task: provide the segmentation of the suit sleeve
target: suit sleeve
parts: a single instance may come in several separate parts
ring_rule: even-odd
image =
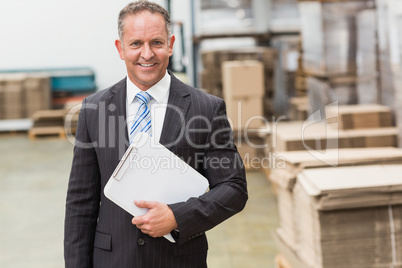
[[[237,213],[241,211],[244,207],[248,198],[245,172],[243,163],[235,145],[233,143],[233,134],[226,116],[226,109],[224,101],[221,99],[216,108],[211,124],[211,130],[208,135],[206,144],[208,145],[204,152],[202,162],[205,177],[209,180],[210,186],[210,190],[206,193],[198,198],[192,198],[185,202],[178,203],[169,205],[175,216],[180,234],[177,242],[180,245],[200,235]]]
[[[76,135],[76,143],[74,147],[74,154],[67,193],[65,221],[64,238],[64,255],[66,268],[77,268],[92,267],[92,262],[94,238],[99,209],[100,199],[100,173],[96,153],[88,133],[87,113],[91,110],[87,108],[85,99],[80,112]]]

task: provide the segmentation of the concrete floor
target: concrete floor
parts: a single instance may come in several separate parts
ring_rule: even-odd
[[[72,144],[67,140],[52,138],[29,140],[25,134],[0,134],[0,216],[0,268],[56,268],[64,266],[63,257],[63,230],[65,197],[72,157]],[[210,247],[208,258],[209,268],[275,268],[274,259],[277,252],[276,247],[271,234],[279,224],[277,212],[276,201],[269,183],[262,172],[247,172],[249,195],[249,201],[244,211],[226,221],[207,233]]]

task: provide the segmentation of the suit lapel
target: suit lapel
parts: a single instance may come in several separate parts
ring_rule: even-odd
[[[105,101],[106,115],[108,115],[108,118],[106,118],[107,125],[105,126],[107,131],[106,135],[107,139],[106,142],[114,155],[111,159],[121,159],[128,147],[128,137],[126,119],[126,78],[119,82],[110,89],[110,94],[106,97]]]
[[[180,81],[170,72],[169,73],[171,76],[171,81],[169,97],[164,121],[161,134],[160,143],[166,147],[171,149],[177,142],[183,136],[185,128],[185,119],[191,102],[190,98],[190,94],[186,85]]]

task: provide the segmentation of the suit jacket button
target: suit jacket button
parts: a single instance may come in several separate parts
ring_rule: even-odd
[[[144,239],[143,238],[139,238],[137,241],[137,243],[139,246],[143,246],[145,243]]]

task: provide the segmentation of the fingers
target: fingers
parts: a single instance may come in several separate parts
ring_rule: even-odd
[[[134,217],[132,220],[132,224],[134,225],[144,233],[147,233],[146,225],[141,217]]]
[[[153,237],[157,237],[153,230],[152,232],[151,225],[146,223],[141,219],[137,219],[140,217],[134,217],[132,220],[132,224],[136,226],[142,233],[149,235]]]
[[[166,204],[158,203],[160,202],[150,201],[136,200],[134,204],[138,207],[145,208],[149,209],[147,213],[141,216],[134,217],[132,220],[132,224],[134,225],[144,233],[149,235],[153,237],[159,237],[164,235],[168,233],[175,228],[176,228],[177,224],[172,211]]]
[[[142,208],[146,208],[150,209],[154,207],[156,202],[150,201],[139,200],[135,200],[134,202],[137,207]]]

